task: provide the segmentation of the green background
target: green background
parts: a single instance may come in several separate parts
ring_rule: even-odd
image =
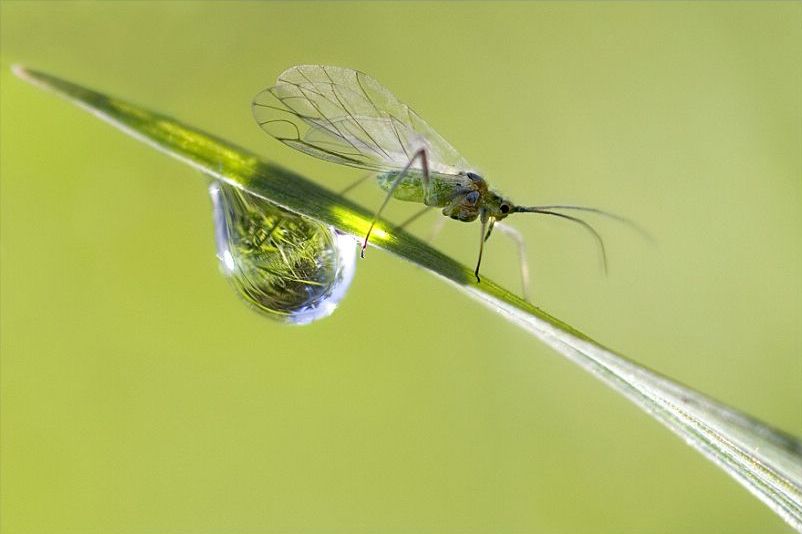
[[[339,190],[361,174],[298,154],[269,138],[252,122],[249,100],[288,66],[305,62],[351,66],[371,74],[408,102],[500,189],[520,204],[571,202],[605,208],[633,217],[658,238],[654,246],[612,222],[598,221],[610,251],[610,276],[602,276],[593,243],[579,229],[555,219],[521,216],[510,221],[527,236],[536,304],[632,358],[792,433],[802,432],[802,3],[191,3],[2,2],[1,9],[2,337],[2,532],[7,533],[270,533],[789,532],[789,528],[736,483],[636,408],[520,330],[421,270],[375,250],[359,263],[351,291],[333,316],[307,327],[285,327],[255,314],[238,300],[218,271],[205,178],[66,103],[11,76],[10,64],[24,64],[151,107],[222,136]],[[496,236],[486,251],[484,273],[511,288],[518,288],[514,248]],[[477,227],[449,221],[436,244],[468,265],[475,260]],[[366,184],[352,195],[367,207],[381,202],[377,188]],[[388,214],[399,221],[416,207],[396,203]],[[434,215],[412,227],[425,236]]]

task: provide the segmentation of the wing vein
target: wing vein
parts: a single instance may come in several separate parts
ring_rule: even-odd
[[[359,71],[339,67],[316,65],[303,65],[290,68],[278,76],[277,84],[257,94],[251,107],[257,123],[267,133],[291,147],[324,160],[379,172],[402,169],[408,162],[418,142],[427,149],[430,167],[434,172],[453,175],[470,168],[462,156],[410,108],[374,79]]]

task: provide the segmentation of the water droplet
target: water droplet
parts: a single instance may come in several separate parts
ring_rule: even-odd
[[[349,288],[354,273],[357,247],[356,239],[339,233],[333,228],[285,210],[266,200],[243,191],[223,182],[216,180],[211,183],[209,190],[213,206],[216,246],[221,269],[237,293],[254,308],[272,319],[291,324],[306,324],[329,315],[333,312]]]

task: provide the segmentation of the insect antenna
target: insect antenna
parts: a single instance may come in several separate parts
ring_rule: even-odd
[[[604,216],[617,221],[627,226],[638,233],[644,238],[650,242],[654,242],[653,236],[641,226],[630,219],[617,214],[596,208],[572,205],[546,205],[542,206],[535,206],[526,208],[526,210],[545,210],[549,211],[558,210],[575,210],[588,212]]]
[[[608,271],[607,262],[607,256],[605,246],[602,237],[594,227],[585,221],[579,218],[554,211],[552,211],[546,207],[523,207],[517,206],[512,209],[512,212],[525,213],[535,213],[559,217],[579,224],[592,234],[599,246],[604,274],[606,275]]]

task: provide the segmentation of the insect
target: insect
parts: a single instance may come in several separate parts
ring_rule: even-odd
[[[387,194],[376,212],[362,244],[363,257],[375,224],[391,198],[424,204],[427,208],[441,208],[443,215],[462,222],[481,222],[479,253],[474,273],[478,283],[484,245],[498,222],[515,213],[533,213],[557,217],[579,224],[592,234],[599,245],[603,264],[606,272],[606,254],[601,236],[591,225],[581,219],[561,212],[565,210],[580,210],[609,216],[631,224],[629,220],[598,209],[573,205],[537,206],[520,206],[490,189],[487,182],[454,148],[407,105],[398,100],[390,91],[368,75],[349,68],[319,65],[301,65],[291,67],[279,75],[276,84],[257,94],[252,103],[253,117],[263,130],[288,146],[321,159],[370,171],[377,175],[378,184]],[[524,275],[524,291],[526,296],[526,279]]]

